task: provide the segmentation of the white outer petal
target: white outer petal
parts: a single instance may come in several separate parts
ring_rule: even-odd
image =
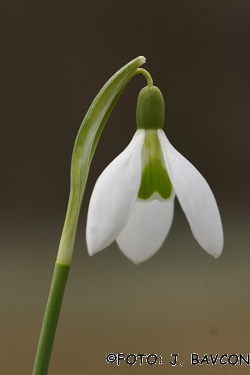
[[[90,201],[87,219],[86,236],[87,246],[90,256],[103,249],[112,243],[125,226],[136,200],[140,185],[141,177],[142,161],[141,154],[145,136],[145,130],[137,130],[132,140],[126,149],[112,161],[99,177],[94,188]]]
[[[163,202],[156,200],[148,202],[137,201],[134,206],[133,210],[125,227],[116,240],[121,250],[124,254],[126,256],[136,264],[137,264],[146,260],[156,253],[162,245],[168,233],[172,223],[174,207],[174,201],[167,202]]]
[[[194,236],[200,245],[210,254],[216,258],[220,256],[223,246],[223,230],[220,216],[216,201],[212,192],[207,182],[194,166],[173,147],[162,130],[158,130],[158,134],[162,149],[167,170],[181,206],[187,218]]]

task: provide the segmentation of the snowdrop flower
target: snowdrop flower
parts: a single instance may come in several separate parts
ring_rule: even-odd
[[[174,210],[174,199],[176,195],[185,214],[194,237],[205,250],[216,258],[221,254],[223,246],[223,231],[219,211],[213,194],[207,182],[194,166],[173,147],[162,130],[164,121],[164,101],[160,90],[154,86],[147,86],[141,90],[138,99],[136,116],[137,120],[137,130],[132,140],[126,149],[112,161],[99,177],[94,188],[89,205],[86,234],[87,245],[89,254],[92,255],[107,247],[115,240],[123,253],[136,264],[145,261],[158,251],[169,232],[172,222]]]

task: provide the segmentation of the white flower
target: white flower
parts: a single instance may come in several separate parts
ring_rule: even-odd
[[[109,246],[115,239],[123,253],[135,263],[143,262],[152,256],[162,245],[171,227],[174,209],[174,196],[176,195],[191,227],[191,231],[198,242],[207,252],[217,258],[221,254],[223,246],[223,231],[219,211],[213,194],[207,182],[194,166],[173,147],[167,138],[163,130],[158,127],[153,129],[139,127],[127,148],[116,158],[109,165],[98,178],[91,197],[88,214],[86,235],[88,251],[90,256]]]

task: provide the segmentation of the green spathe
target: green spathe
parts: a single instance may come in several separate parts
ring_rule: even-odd
[[[153,129],[149,130],[146,130],[145,138],[142,153],[142,176],[141,183],[138,195],[138,198],[144,200],[148,200],[152,199],[156,196],[162,200],[166,200],[170,198],[172,191],[172,186],[166,169],[158,136],[157,131],[158,130]]]
[[[139,56],[124,66],[110,78],[97,95],[90,107],[84,118],[75,141],[71,164],[71,179],[70,196],[65,221],[58,252],[57,261],[66,264],[70,264],[72,255],[79,213],[91,162],[102,131],[117,101],[128,83],[133,76],[137,73],[137,69],[146,62],[144,56]]]
[[[140,92],[138,97],[136,114],[137,128],[140,129],[162,129],[164,124],[165,110],[164,100],[161,92],[158,87],[154,86],[145,86]]]

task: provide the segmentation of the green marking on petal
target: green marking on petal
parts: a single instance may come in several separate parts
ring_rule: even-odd
[[[142,152],[142,176],[141,183],[138,195],[138,199],[146,200],[150,199],[154,194],[158,194],[163,200],[167,200],[171,196],[172,190],[172,185],[166,169],[161,148],[158,137],[157,131],[152,129],[153,130],[147,130],[146,132],[144,144]]]

